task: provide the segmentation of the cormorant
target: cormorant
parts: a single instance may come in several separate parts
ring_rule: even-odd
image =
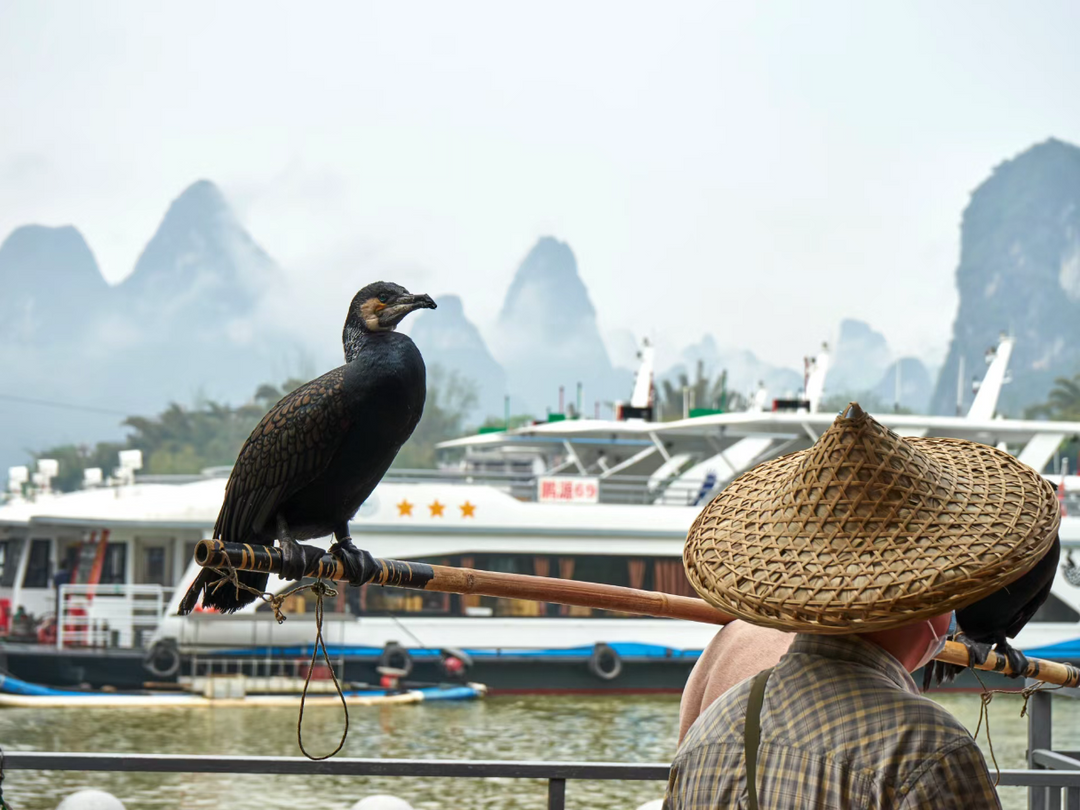
[[[214,537],[223,541],[271,545],[277,540],[282,550],[284,579],[300,580],[304,573],[304,555],[297,541],[334,534],[336,542],[329,551],[343,561],[350,578],[356,580],[371,556],[357,549],[349,536],[348,523],[384,475],[421,418],[426,394],[426,371],[420,352],[410,338],[394,329],[412,310],[437,307],[429,295],[414,295],[395,283],[377,282],[360,289],[351,302],[342,335],[346,364],[290,392],[265,415],[242,447],[227,484],[224,501],[215,526]],[[256,594],[225,582],[215,589],[220,576],[206,569],[200,573],[180,604],[181,616],[194,608],[201,591],[204,606],[231,613],[256,600]],[[236,572],[240,582],[259,592],[265,591],[268,575],[263,572]]]
[[[1023,653],[1010,645],[1006,638],[1015,638],[1036,613],[1049,596],[1057,570],[1060,554],[1060,538],[1056,536],[1053,544],[1035,566],[1018,579],[969,606],[956,611],[957,625],[960,632],[955,639],[966,647],[973,663],[984,663],[992,646],[996,652],[1005,656],[1013,673],[1010,677],[1020,677],[1027,668],[1027,660]],[[932,682],[939,684],[951,682],[965,667],[932,660],[924,669],[923,690],[928,691]]]

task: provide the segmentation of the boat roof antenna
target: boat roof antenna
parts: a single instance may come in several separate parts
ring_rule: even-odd
[[[119,452],[119,466],[115,472],[116,481],[118,486],[133,485],[135,481],[135,472],[143,468],[143,459],[141,450],[135,449],[130,450],[123,450]]]
[[[30,481],[29,468],[26,466],[14,466],[8,468],[8,491],[12,498],[21,498],[23,494],[23,487]]]
[[[767,409],[768,403],[768,390],[763,380],[759,380],[757,389],[750,395],[748,411],[753,412],[763,412]]]
[[[38,492],[46,494],[51,492],[51,481],[59,475],[59,464],[58,460],[54,459],[41,458],[37,460],[37,470],[32,476],[32,481]]]
[[[638,353],[640,361],[635,377],[635,382],[630,402],[631,408],[649,408],[654,402],[654,378],[655,350],[649,338],[645,336],[642,340],[642,346]]]
[[[999,337],[998,345],[987,350],[986,357],[988,368],[982,381],[975,386],[975,397],[967,414],[968,419],[979,421],[988,421],[993,419],[1002,386],[1010,381],[1007,371],[1008,364],[1015,341],[1013,337],[1002,331]]]
[[[820,352],[814,358],[805,358],[805,370],[804,391],[805,399],[808,404],[809,412],[814,413],[818,411],[818,407],[823,396],[830,360],[830,353],[828,343],[823,341]]]

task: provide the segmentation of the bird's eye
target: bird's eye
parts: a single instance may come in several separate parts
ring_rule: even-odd
[[[388,299],[389,299],[389,295],[385,293],[378,295],[378,300],[383,304],[387,303]]]

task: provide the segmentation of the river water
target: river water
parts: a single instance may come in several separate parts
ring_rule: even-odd
[[[481,701],[351,708],[349,737],[341,756],[407,758],[667,762],[676,750],[678,696],[506,696]],[[374,793],[393,793],[426,810],[485,808],[545,808],[546,783],[534,780],[382,778],[82,773],[9,771],[2,787],[12,810],[53,810],[63,797],[84,786],[107,790],[123,800],[128,810],[309,808],[348,810],[357,800]],[[13,709],[0,711],[0,744],[10,750],[297,756],[296,711],[289,709],[219,709]],[[567,793],[568,808],[630,809],[663,795],[663,782],[570,782]],[[1026,720],[1020,717],[1021,699],[999,694],[990,707],[991,728],[998,764],[1004,768],[1024,767]],[[341,708],[308,709],[304,729],[305,746],[314,754],[331,751],[341,734]],[[1080,749],[1080,704],[1060,698],[1054,702],[1055,748]],[[973,731],[979,715],[979,697],[965,694],[940,696],[939,700]],[[1026,808],[1026,791],[1003,787],[1001,794],[1006,808]],[[990,763],[984,734],[979,737]]]

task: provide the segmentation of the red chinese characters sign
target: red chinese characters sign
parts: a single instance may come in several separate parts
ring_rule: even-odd
[[[594,477],[558,476],[549,476],[538,478],[538,501],[543,502],[584,503],[599,503],[599,479]]]

